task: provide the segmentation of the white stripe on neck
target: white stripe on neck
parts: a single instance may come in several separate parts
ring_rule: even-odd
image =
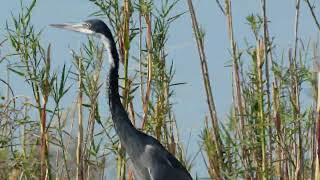
[[[104,45],[108,52],[109,58],[109,62],[112,67],[115,67],[115,62],[113,61],[115,61],[112,55],[111,50],[111,44],[108,38],[104,37],[106,36],[102,34],[98,34],[98,36],[102,41]]]

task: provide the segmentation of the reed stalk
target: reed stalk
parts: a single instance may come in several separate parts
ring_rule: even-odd
[[[142,125],[141,129],[144,129],[147,119],[148,108],[149,104],[149,99],[151,91],[152,75],[153,74],[152,69],[153,64],[152,55],[152,31],[151,16],[150,18],[151,12],[146,11],[148,12],[144,12],[143,16],[145,21],[147,30],[146,35],[147,53],[147,81],[146,90],[143,102],[143,116]]]
[[[240,81],[239,62],[237,51],[236,43],[234,38],[232,12],[232,5],[231,0],[226,0],[225,2],[226,6],[225,10],[225,14],[227,21],[228,36],[230,41],[230,46],[232,54],[232,77],[233,81],[232,82],[234,102],[234,108],[236,113],[236,117],[235,118],[240,120],[240,125],[241,137],[240,137],[242,141],[245,141],[247,137],[247,133],[245,127],[246,126],[245,121],[244,109],[242,99],[242,95],[241,89],[242,89]],[[248,156],[247,148],[243,145],[241,149],[242,149],[243,161],[245,169],[246,168],[248,168],[249,159]],[[245,179],[248,179],[250,175],[246,172],[245,173]]]
[[[82,73],[83,69],[81,60],[82,59],[78,58],[78,69],[79,67],[78,76],[78,99],[77,103],[78,111],[78,121],[77,148],[76,161],[77,159],[77,174],[76,176],[77,180],[84,180],[84,169],[83,169],[86,165],[84,164],[83,153],[83,112],[82,108],[83,100],[83,92]]]
[[[212,168],[214,172],[214,176],[210,178],[219,179],[223,179],[223,175],[222,177],[223,171],[223,146],[220,135],[219,124],[217,116],[217,114],[213,97],[211,85],[208,70],[207,60],[206,59],[204,47],[204,39],[203,35],[200,30],[199,27],[194,9],[192,2],[192,0],[188,0],[188,5],[192,23],[192,26],[194,33],[200,60],[201,70],[203,78],[205,89],[210,116],[213,129],[210,133],[211,135],[211,132],[213,137],[212,140],[214,145],[215,153],[214,151],[215,158],[218,158],[216,163],[217,165],[212,164],[211,162],[210,167],[211,168]]]

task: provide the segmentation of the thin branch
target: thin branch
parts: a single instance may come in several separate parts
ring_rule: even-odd
[[[219,0],[216,0],[216,2],[219,8],[224,15],[226,15],[225,11]]]
[[[311,4],[309,0],[305,0],[309,8],[315,23],[316,23],[318,29],[320,32],[320,26],[319,21],[318,21],[314,11],[314,8]]]

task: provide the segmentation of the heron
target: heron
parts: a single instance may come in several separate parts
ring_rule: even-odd
[[[153,137],[135,128],[131,122],[126,111],[121,102],[119,91],[119,86],[118,82],[119,76],[119,55],[116,47],[116,43],[110,30],[106,24],[100,19],[91,19],[83,22],[77,23],[50,24],[51,28],[52,27],[74,31],[96,37],[101,40],[109,55],[109,63],[110,65],[108,77],[108,85],[109,106],[113,123],[121,144],[125,149],[128,156],[132,163],[132,167],[135,178],[139,180],[192,180],[191,176],[184,166],[169,152],[164,147],[160,142]]]

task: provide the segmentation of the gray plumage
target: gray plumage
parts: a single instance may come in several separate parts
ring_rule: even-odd
[[[192,178],[183,165],[171,154],[154,138],[138,130],[132,125],[124,108],[120,100],[118,80],[119,78],[118,72],[119,66],[119,57],[114,39],[110,30],[104,22],[97,19],[89,20],[82,23],[74,24],[56,24],[50,25],[53,27],[71,30],[87,34],[96,36],[101,39],[108,51],[110,63],[109,78],[109,86],[108,90],[109,100],[109,105],[116,132],[132,163],[134,174],[137,180],[192,180]]]

